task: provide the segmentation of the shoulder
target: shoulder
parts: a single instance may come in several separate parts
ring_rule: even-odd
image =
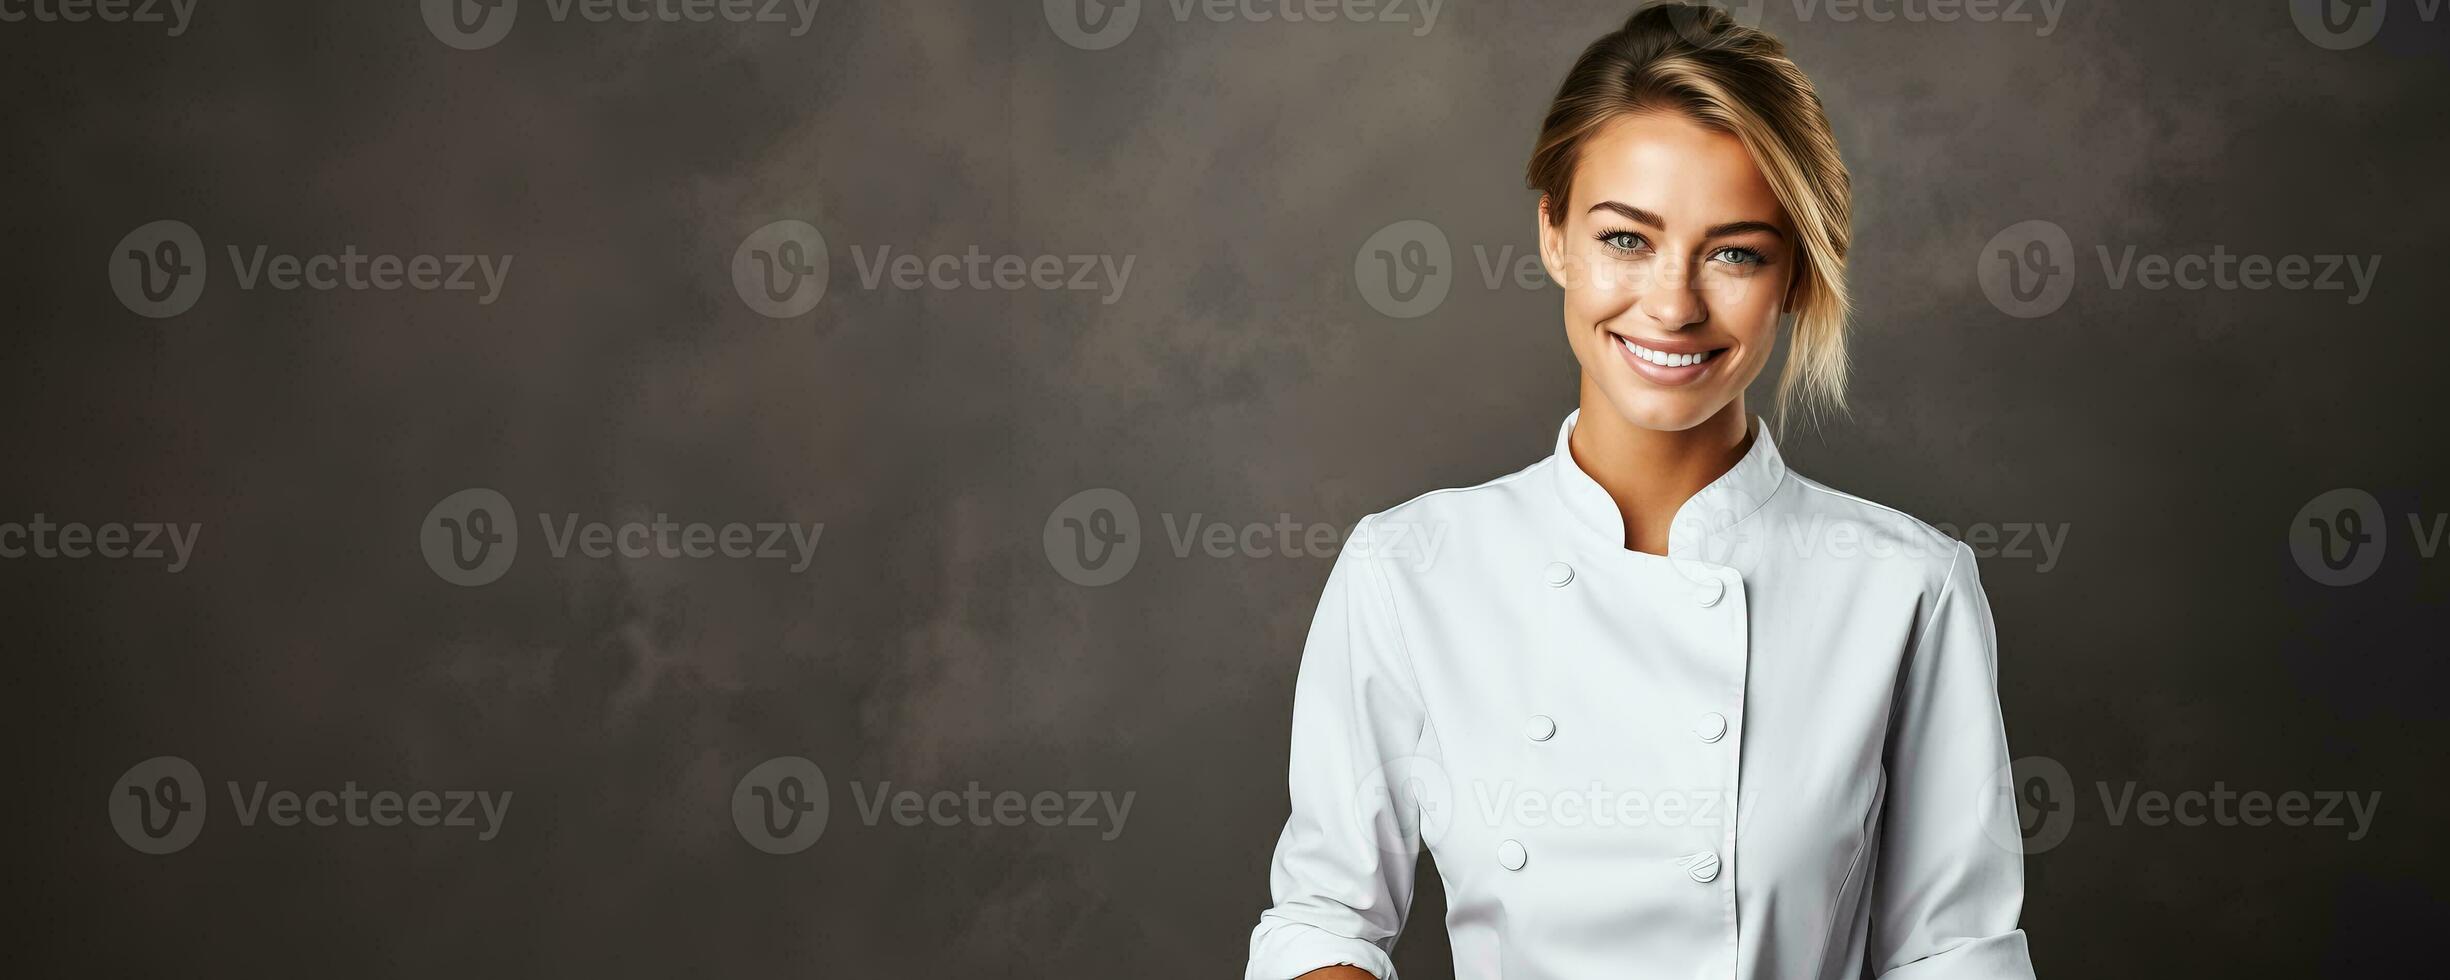
[[[1475,484],[1430,490],[1362,518],[1362,524],[1383,527],[1432,523],[1471,526],[1481,525],[1526,513],[1546,501],[1548,468],[1555,464],[1553,455],[1502,476]]]
[[[1941,589],[1952,577],[1973,574],[1971,550],[1952,536],[1904,511],[1837,489],[1789,470],[1785,487],[1774,497],[1769,516],[1779,546],[1806,561],[1873,562],[1908,572],[1930,591]]]

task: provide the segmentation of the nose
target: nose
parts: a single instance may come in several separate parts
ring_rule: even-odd
[[[1644,285],[1636,307],[1643,315],[1667,330],[1677,330],[1702,321],[1707,315],[1705,303],[1685,261],[1675,260],[1658,263],[1651,281]]]

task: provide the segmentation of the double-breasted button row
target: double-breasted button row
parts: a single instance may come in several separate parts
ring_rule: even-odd
[[[1696,722],[1692,730],[1702,742],[1714,743],[1720,741],[1729,731],[1729,720],[1720,712],[1705,712]],[[1530,741],[1545,742],[1554,737],[1557,731],[1555,719],[1543,714],[1534,714],[1525,723],[1525,735]]]
[[[1698,605],[1704,608],[1714,607],[1724,599],[1728,588],[1723,580],[1716,578],[1706,578],[1696,584],[1692,596]],[[1570,584],[1575,578],[1575,571],[1571,565],[1561,561],[1552,561],[1545,567],[1544,576],[1546,583],[1553,588],[1562,588]]]

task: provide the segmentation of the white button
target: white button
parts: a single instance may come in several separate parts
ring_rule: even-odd
[[[1498,860],[1503,867],[1510,871],[1518,871],[1526,865],[1527,855],[1522,844],[1515,840],[1507,839],[1500,844],[1498,850]]]
[[[1720,579],[1712,578],[1704,581],[1695,589],[1695,600],[1705,608],[1715,606],[1724,597],[1726,590],[1725,584]]]
[[[1680,858],[1678,863],[1683,865],[1692,879],[1698,882],[1707,883],[1715,880],[1721,869],[1721,859],[1713,852],[1704,851]]]
[[[1574,576],[1574,570],[1564,562],[1551,562],[1546,568],[1546,581],[1553,587],[1562,587],[1570,583]]]
[[[1529,720],[1526,726],[1526,736],[1533,741],[1547,741],[1556,733],[1556,725],[1551,717],[1543,715],[1534,715]]]
[[[1728,721],[1724,715],[1716,712],[1709,712],[1701,716],[1693,730],[1704,742],[1718,742],[1728,731]]]

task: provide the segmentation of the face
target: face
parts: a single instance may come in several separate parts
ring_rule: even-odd
[[[1564,291],[1563,314],[1569,340],[1583,371],[1586,415],[1598,409],[1589,394],[1595,391],[1628,422],[1645,429],[1683,432],[1733,407],[1741,419],[1743,392],[1772,354],[1797,259],[1792,231],[1774,194],[1738,137],[1703,127],[1679,113],[1653,112],[1618,116],[1595,133],[1582,149],[1566,202],[1542,201],[1540,220],[1542,262]],[[1551,222],[1551,207],[1563,207],[1562,223]]]

